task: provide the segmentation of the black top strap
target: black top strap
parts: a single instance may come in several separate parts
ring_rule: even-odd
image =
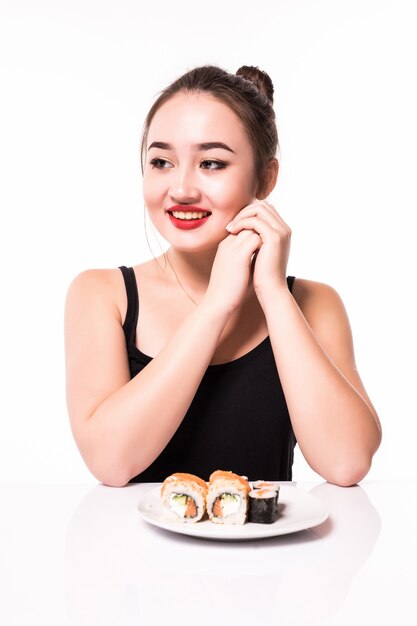
[[[123,326],[124,331],[127,338],[131,337],[133,332],[135,334],[138,320],[139,304],[138,292],[136,279],[134,271],[132,267],[120,266],[119,268],[122,272],[125,284],[127,296],[127,306],[126,317]]]
[[[133,267],[120,266],[119,268],[122,272],[125,284],[127,296],[127,308],[126,317],[123,326],[126,336],[126,337],[130,337],[133,332],[135,334],[138,320],[139,306],[139,299],[136,278]],[[287,279],[288,290],[292,293],[293,285],[295,278],[294,276],[288,276]]]

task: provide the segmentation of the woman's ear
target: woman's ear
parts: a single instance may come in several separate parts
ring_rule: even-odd
[[[263,189],[257,195],[257,199],[263,200],[268,197],[273,190],[276,184],[278,176],[279,168],[279,164],[277,159],[273,157],[269,162],[265,173]]]

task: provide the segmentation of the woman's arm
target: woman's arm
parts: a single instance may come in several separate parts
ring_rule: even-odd
[[[99,480],[109,485],[121,486],[148,467],[162,451],[174,434],[185,415],[211,359],[227,321],[245,295],[250,275],[250,260],[259,242],[259,236],[247,231],[238,237],[228,238],[220,244],[207,291],[203,300],[182,323],[166,345],[140,373],[131,380],[129,370],[121,316],[115,295],[122,282],[120,270],[92,270],[80,274],[71,285],[67,296],[65,328],[66,346],[67,402],[74,437],[87,466]]]
[[[69,289],[66,308],[66,345],[67,401],[73,434],[82,455],[91,472],[103,483],[114,486],[122,486],[149,466],[161,452],[177,430],[194,396],[203,375],[210,361],[227,318],[224,313],[204,303],[198,306],[184,321],[165,348],[134,378],[130,379],[125,340],[119,310],[114,300],[113,291],[108,271],[88,271],[77,277]]]
[[[295,434],[301,450],[310,466],[328,481],[343,486],[352,485],[364,478],[370,468],[373,455],[379,446],[381,439],[381,429],[378,417],[364,388],[355,365],[353,345],[349,321],[341,299],[333,289],[325,285],[297,279],[294,284],[294,298],[288,290],[269,290],[262,301],[274,353]]]
[[[253,276],[254,288],[265,315],[276,362],[295,434],[301,450],[310,466],[328,481],[344,486],[356,483],[367,474],[374,454],[381,442],[381,427],[376,413],[366,393],[356,369],[350,325],[343,305],[337,293],[329,287],[318,283],[296,280],[294,298],[287,288],[286,269],[290,246],[291,230],[267,201],[259,201],[243,209],[228,227],[231,233],[238,234],[249,228],[258,233],[262,242],[257,255]]]

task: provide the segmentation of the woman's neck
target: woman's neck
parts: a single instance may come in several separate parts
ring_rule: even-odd
[[[197,253],[189,252],[184,252],[171,248],[165,253],[168,263],[174,271],[186,284],[195,289],[201,291],[206,289],[209,282],[213,264],[216,253],[216,249]]]
[[[209,283],[212,268],[217,249],[204,251],[192,252],[185,252],[171,248],[169,248],[167,252],[156,260],[159,269],[170,283],[177,286],[183,291],[185,296],[196,305],[203,299]]]
[[[213,263],[218,249],[194,252],[185,252],[171,248],[162,256],[156,260],[160,269],[172,284],[176,284],[195,305],[201,302],[206,292],[210,279]],[[244,301],[250,300],[254,297],[254,293],[252,283],[250,282]]]

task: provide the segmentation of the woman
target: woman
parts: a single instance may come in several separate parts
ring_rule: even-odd
[[[366,476],[381,439],[380,422],[356,370],[349,321],[339,296],[329,285],[285,276],[292,232],[266,199],[276,185],[278,140],[273,109],[273,87],[269,76],[257,68],[243,66],[235,76],[210,65],[187,72],[161,93],[146,118],[142,143],[143,197],[152,222],[171,246],[166,254],[135,267],[86,271],[75,278],[68,292],[66,312],[67,389],[69,413],[74,436],[88,468],[106,485],[122,486],[131,481],[161,481],[173,471],[191,472],[206,479],[214,469],[229,469],[253,479],[290,480],[294,448],[296,441],[310,466],[327,481],[348,487]]]

